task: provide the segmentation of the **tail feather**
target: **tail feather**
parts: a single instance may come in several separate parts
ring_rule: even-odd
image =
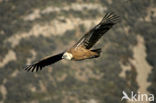
[[[94,49],[90,51],[95,52],[98,54],[96,57],[99,57],[102,50],[100,49],[102,48],[97,48],[99,49]]]

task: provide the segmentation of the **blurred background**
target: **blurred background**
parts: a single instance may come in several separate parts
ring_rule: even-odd
[[[131,91],[156,95],[156,43],[156,0],[0,0],[0,103],[121,103],[122,91],[130,94]],[[51,65],[36,73],[27,72],[23,70],[24,66],[35,62],[46,56],[55,54],[64,50],[70,47],[84,35],[89,30],[97,24],[105,14],[105,12],[113,11],[121,17],[121,22],[116,25],[100,39],[95,48],[103,47],[103,51],[100,58],[74,62],[76,61],[69,61],[63,60],[53,65]],[[122,103],[131,103],[124,100]],[[149,103],[148,101],[143,103]]]

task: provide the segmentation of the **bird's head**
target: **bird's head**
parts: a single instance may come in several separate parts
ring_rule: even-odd
[[[74,57],[73,56],[71,53],[67,52],[65,52],[62,57],[63,59],[70,60]]]

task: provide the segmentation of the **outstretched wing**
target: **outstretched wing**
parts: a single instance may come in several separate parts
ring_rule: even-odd
[[[101,22],[92,29],[81,38],[74,46],[74,48],[81,46],[82,46],[87,49],[89,49],[101,38],[104,34],[105,33],[115,24],[119,21],[119,16],[116,15],[112,12],[108,13],[106,13],[106,14],[103,18]]]
[[[53,56],[49,56],[44,58],[38,62],[31,65],[26,66],[24,69],[28,71],[33,71],[31,72],[36,71],[36,72],[40,69],[41,71],[43,67],[47,66],[56,62],[57,62],[62,59],[63,53],[58,54]]]

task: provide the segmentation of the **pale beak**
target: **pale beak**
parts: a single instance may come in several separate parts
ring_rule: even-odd
[[[64,55],[63,54],[62,59],[64,59],[68,56]]]

